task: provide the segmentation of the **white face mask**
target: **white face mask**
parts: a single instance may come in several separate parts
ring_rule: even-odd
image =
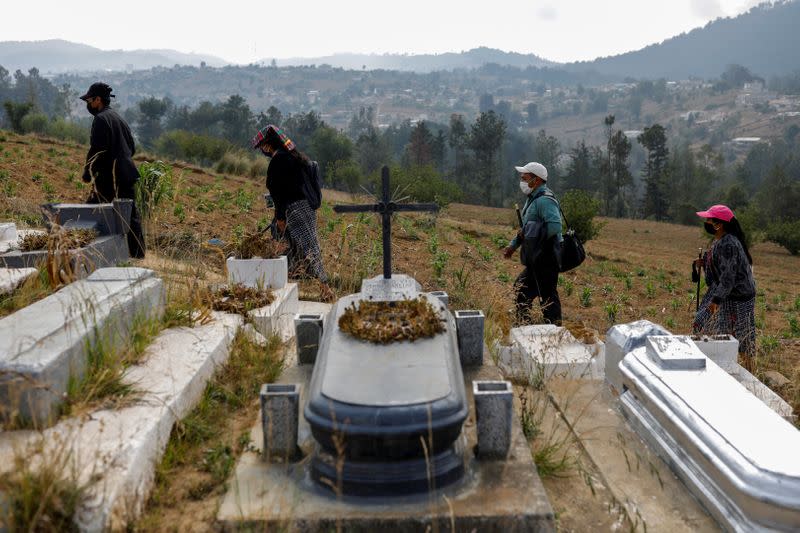
[[[522,180],[520,180],[520,188],[521,192],[525,195],[529,195],[532,191],[531,187],[530,187],[526,181]]]

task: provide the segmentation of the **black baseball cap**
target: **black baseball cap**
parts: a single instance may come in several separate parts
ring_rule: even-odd
[[[102,97],[114,97],[115,95],[111,94],[113,89],[108,85],[102,82],[96,82],[92,84],[84,95],[80,96],[80,99],[86,101],[87,99],[99,96]]]

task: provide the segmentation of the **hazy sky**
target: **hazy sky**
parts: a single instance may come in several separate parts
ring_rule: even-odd
[[[39,40],[57,38],[88,44],[103,49],[169,48],[185,52],[209,53],[240,64],[262,59],[318,56],[341,52],[378,53],[429,53],[456,52],[482,46],[538,55],[556,61],[584,60],[634,50],[705,24],[718,16],[734,16],[758,4],[760,0],[481,0],[301,0],[294,2],[275,2],[135,0],[131,2],[77,2],[73,0],[40,0],[31,5],[5,0],[2,11],[5,22],[0,28],[0,40]]]

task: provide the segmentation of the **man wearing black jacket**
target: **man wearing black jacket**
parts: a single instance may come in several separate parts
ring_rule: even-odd
[[[110,105],[112,88],[104,83],[98,82],[91,85],[87,92],[80,98],[86,102],[88,112],[94,116],[91,130],[90,145],[82,178],[85,183],[93,182],[93,190],[86,203],[108,203],[116,198],[135,199],[134,186],[140,175],[132,159],[135,152],[135,145],[129,126]],[[130,256],[134,258],[144,258],[145,247],[139,214],[134,203],[131,214],[130,229],[127,236]]]

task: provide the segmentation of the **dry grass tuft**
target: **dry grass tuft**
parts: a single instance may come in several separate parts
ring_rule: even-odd
[[[420,338],[428,338],[444,331],[444,320],[436,309],[424,297],[411,300],[384,302],[360,301],[357,307],[355,302],[345,310],[339,320],[339,326],[341,330],[356,338],[376,343],[384,344],[406,340],[414,341]]]

